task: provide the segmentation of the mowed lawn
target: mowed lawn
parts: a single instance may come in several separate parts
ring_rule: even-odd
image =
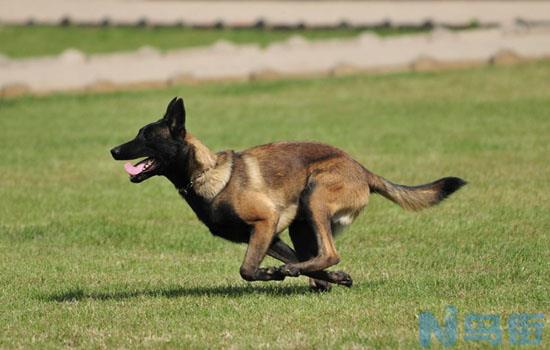
[[[289,81],[215,84],[107,94],[70,94],[0,100],[0,299],[0,348],[113,348],[270,348],[299,349],[418,348],[418,314],[430,310],[441,322],[446,304],[458,307],[458,347],[491,347],[486,343],[464,342],[464,318],[467,313],[500,314],[504,346],[508,347],[507,318],[513,312],[550,312],[550,62],[506,67],[493,67],[451,72],[412,73]],[[289,278],[282,282],[243,282],[238,272],[246,248],[214,237],[202,226],[168,181],[158,176],[138,185],[129,182],[120,162],[112,161],[108,149],[133,137],[141,126],[162,116],[167,102],[175,95],[183,96],[187,105],[187,128],[213,149],[240,149],[277,140],[317,140],[343,148],[369,169],[395,182],[412,185],[451,175],[463,177],[470,183],[441,205],[419,213],[410,213],[375,195],[363,215],[336,240],[342,260],[338,268],[349,272],[356,282],[352,288],[338,287],[323,295],[309,292],[306,278]],[[542,348],[548,348],[549,329],[545,328]],[[268,258],[265,265],[279,264]]]
[[[135,50],[143,46],[152,46],[162,50],[211,45],[219,40],[225,40],[238,44],[258,44],[264,47],[273,42],[282,41],[287,39],[294,35],[299,35],[309,40],[352,37],[361,34],[364,29],[347,28],[325,29],[265,29],[245,28],[241,29],[221,28],[153,27],[111,27],[47,26],[43,25],[29,26],[18,26],[0,25],[0,54],[6,55],[13,58],[58,54],[69,47],[78,49],[86,53],[104,53],[116,51]],[[369,31],[382,36],[427,32],[428,28],[405,28],[379,27]]]

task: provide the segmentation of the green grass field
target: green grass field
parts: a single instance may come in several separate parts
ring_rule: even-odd
[[[162,50],[209,45],[219,40],[227,40],[237,44],[256,43],[265,46],[272,42],[285,40],[294,35],[300,35],[309,40],[352,37],[360,34],[363,30],[350,28],[334,29],[297,29],[283,30],[267,29],[263,30],[253,29],[203,29],[168,27],[84,27],[73,26],[69,27],[51,26],[0,26],[0,53],[14,58],[23,57],[58,54],[68,47],[75,48],[87,53],[101,53],[128,50],[134,50],[145,45],[152,46]],[[379,28],[371,31],[383,36],[422,32],[428,30],[421,28]]]
[[[508,347],[506,319],[512,312],[550,312],[550,62],[507,67],[494,67],[438,73],[413,73],[288,81],[216,84],[108,94],[68,94],[0,100],[0,231],[0,348],[244,348],[323,349],[418,348],[418,313],[427,309],[441,320],[445,305],[454,305],[459,309],[458,347],[493,348],[486,343],[464,342],[463,319],[468,312],[499,314],[504,332],[503,346]],[[130,184],[121,164],[110,159],[109,148],[133,137],[141,126],[161,116],[168,101],[177,94],[186,98],[188,129],[214,149],[240,149],[276,140],[318,140],[343,148],[371,170],[397,183],[418,184],[449,175],[464,177],[470,184],[439,206],[420,213],[410,213],[375,195],[363,215],[336,241],[343,260],[338,267],[351,273],[356,284],[350,289],[336,286],[329,294],[309,293],[305,278],[288,279],[283,282],[248,283],[241,280],[238,271],[246,247],[212,237],[165,179],[153,178],[140,185]],[[547,326],[541,348],[549,348]]]

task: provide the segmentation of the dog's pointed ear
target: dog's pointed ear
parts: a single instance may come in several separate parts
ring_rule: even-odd
[[[185,129],[185,119],[186,115],[185,111],[184,102],[181,97],[174,97],[168,105],[164,118],[168,123],[170,130],[171,134],[174,136],[180,135]]]

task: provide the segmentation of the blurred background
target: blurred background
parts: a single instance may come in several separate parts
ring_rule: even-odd
[[[386,71],[421,70],[464,67],[504,62],[508,63],[544,58],[550,54],[550,3],[542,1],[228,1],[182,1],[114,0],[110,1],[54,0],[0,0],[0,95],[11,95],[68,90],[98,90],[153,85],[158,86],[209,80],[252,80],[294,76],[321,76]]]

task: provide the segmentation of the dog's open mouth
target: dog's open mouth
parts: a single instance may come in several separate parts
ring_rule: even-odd
[[[156,159],[152,158],[147,158],[134,165],[128,162],[124,165],[124,170],[128,173],[132,182],[140,182],[156,174],[156,170],[158,170],[160,164]]]

